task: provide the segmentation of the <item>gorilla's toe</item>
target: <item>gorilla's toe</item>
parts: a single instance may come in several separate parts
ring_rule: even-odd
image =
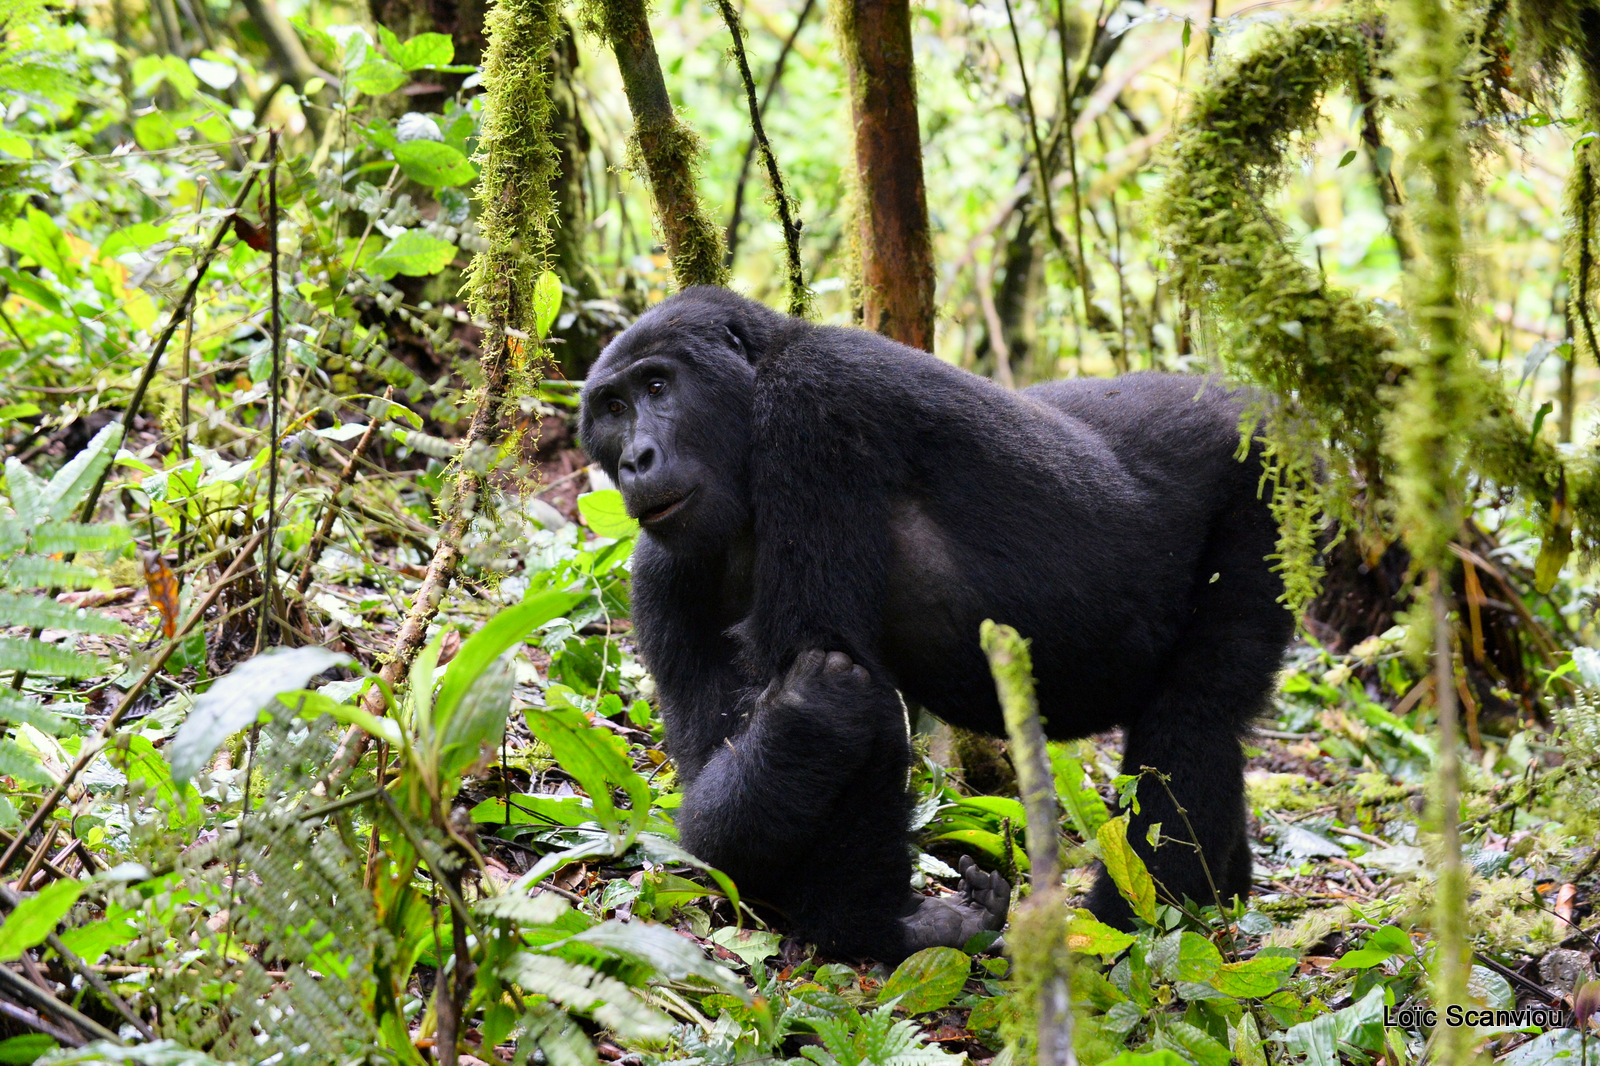
[[[1009,909],[1010,887],[1003,877],[983,871],[969,857],[963,856],[958,865],[963,881],[957,893],[949,897],[921,897],[914,900],[915,910],[902,919],[906,952],[911,953],[932,946],[964,947],[972,937],[982,932],[999,930],[1004,926]]]
[[[969,856],[963,856],[957,864],[963,880],[958,894],[962,904],[979,915],[983,930],[997,931],[1003,927],[1008,916],[1010,897],[1010,884],[997,872],[988,872],[979,867]]]

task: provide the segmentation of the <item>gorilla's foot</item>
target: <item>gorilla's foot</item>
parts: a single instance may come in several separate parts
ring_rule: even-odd
[[[987,931],[998,931],[1004,926],[1009,909],[1010,885],[1000,874],[986,872],[965,855],[958,864],[962,878],[961,887],[954,897],[919,897],[914,910],[902,919],[907,954],[932,946],[962,947],[976,934]]]

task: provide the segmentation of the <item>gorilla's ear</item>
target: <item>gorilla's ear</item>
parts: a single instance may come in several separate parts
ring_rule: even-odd
[[[749,361],[750,357],[749,350],[744,340],[730,323],[724,323],[725,338],[729,345],[735,353]]]

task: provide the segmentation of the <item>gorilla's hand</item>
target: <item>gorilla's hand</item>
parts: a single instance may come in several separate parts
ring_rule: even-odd
[[[963,882],[956,895],[948,898],[918,897],[914,911],[901,919],[904,930],[906,951],[910,953],[932,946],[963,947],[972,936],[985,931],[998,931],[1004,926],[1009,909],[1010,885],[1000,874],[985,872],[966,855],[958,863]]]
[[[798,655],[780,683],[775,683],[762,695],[765,703],[791,710],[858,704],[872,690],[872,681],[867,669],[853,662],[845,653],[811,649]]]

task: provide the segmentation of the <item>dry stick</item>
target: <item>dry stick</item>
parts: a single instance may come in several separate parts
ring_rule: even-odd
[[[6,966],[0,966],[0,991],[7,991],[24,1000],[37,1009],[52,1014],[98,1038],[122,1046],[126,1043],[113,1031],[25,979]]]
[[[16,1022],[49,1036],[62,1046],[79,1047],[87,1043],[83,1039],[69,1035],[64,1030],[45,1021],[35,1012],[14,1005],[8,1002],[0,1001],[0,1014]]]
[[[54,785],[28,822],[16,835],[0,857],[0,872],[8,868],[25,842],[35,833],[54,810],[75,780],[102,749],[103,744],[133,705],[140,694],[228,585],[237,577],[236,570],[252,554],[263,537],[259,531],[249,539],[228,568],[125,694],[112,713],[101,726],[92,742],[83,744],[81,751],[60,782]]]
[[[319,560],[339,513],[338,498],[352,484],[359,464],[375,435],[375,431],[379,420],[376,416],[369,416],[368,424],[341,472],[338,484],[325,506],[316,530],[306,551],[306,558],[296,582],[296,593],[303,598],[310,585],[314,566]],[[385,405],[390,402],[394,388],[390,384],[384,395]]]
[[[1022,959],[1029,958],[1043,969],[1039,983],[1037,1063],[1041,1066],[1076,1066],[1064,923],[1066,914],[1060,891],[1061,873],[1058,802],[1036,698],[1028,645],[1014,629],[985,619],[980,629],[980,643],[988,656],[1004,718],[1025,811],[1027,848],[1032,868],[1032,891],[1013,924],[1013,953],[1021,970]]]
[[[392,690],[404,676],[425,640],[427,629],[455,575],[461,559],[461,543],[471,520],[472,505],[480,488],[481,477],[463,463],[449,507],[450,513],[412,606],[395,637],[390,657],[378,674],[384,686],[372,685],[361,703],[366,712],[379,716],[385,713],[384,685]],[[509,350],[505,345],[485,368],[485,386],[459,454],[463,460],[474,453],[475,446],[488,440],[495,422],[496,398],[503,395],[509,375]],[[329,780],[338,779],[359,760],[369,744],[369,735],[352,725],[347,731],[330,765]]]
[[[1019,33],[1015,21],[1011,0],[1005,0],[1004,4],[1011,36],[1017,58],[1019,74],[1022,82],[1025,108],[1029,132],[1040,180],[1041,194],[1049,235],[1057,253],[1067,258],[1062,236],[1056,223],[1051,194],[1051,186],[1030,83]]]
[[[279,133],[275,129],[268,134],[268,187],[269,213],[268,222],[270,289],[271,363],[269,391],[269,467],[267,513],[262,562],[263,574],[261,608],[258,616],[255,654],[261,653],[268,638],[277,570],[274,554],[278,509],[279,425],[281,410],[281,320],[279,262],[279,211],[276,180],[279,154]]]
[[[733,207],[725,234],[725,264],[731,269],[736,255],[740,236],[744,194],[750,166],[756,151],[756,141],[753,135],[747,144],[735,186]],[[784,42],[770,72],[757,112],[758,116],[763,117],[780,84],[785,66],[800,33],[815,5],[817,0],[805,0],[794,27]]]
[[[810,302],[810,292],[805,283],[800,251],[801,220],[794,215],[794,203],[784,187],[779,167],[764,129],[762,118],[762,104],[758,103],[755,86],[744,47],[742,26],[730,0],[717,0],[717,5],[730,32],[733,51],[744,87],[751,121],[753,139],[762,157],[773,192],[774,204],[784,235],[789,292],[789,314],[804,317]]]

